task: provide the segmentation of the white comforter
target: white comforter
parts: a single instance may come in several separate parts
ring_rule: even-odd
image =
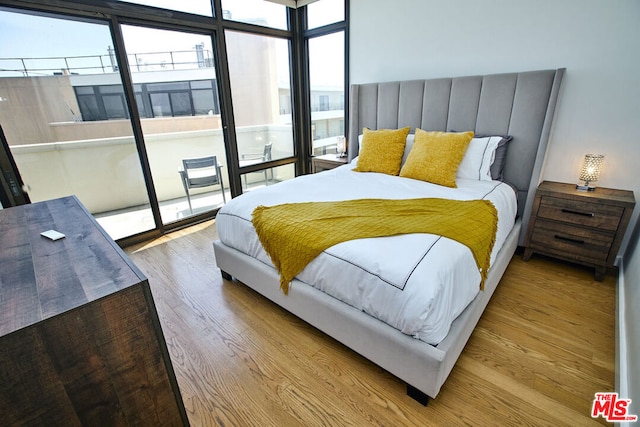
[[[480,274],[470,250],[466,246],[444,237],[427,234],[412,234],[382,238],[353,240],[333,246],[312,261],[296,278],[381,320],[405,333],[431,344],[438,344],[447,334],[452,322],[474,298],[479,291]],[[492,262],[514,224],[516,212],[516,198],[513,189],[507,184],[497,181],[457,180],[458,188],[453,189],[411,179],[375,173],[358,173],[351,170],[354,166],[349,164],[323,173],[303,176],[245,194],[230,201],[217,213],[216,226],[221,242],[272,266],[270,259],[262,247],[251,221],[251,214],[256,206],[298,202],[343,200],[365,198],[381,198],[400,199],[430,197],[449,198],[461,200],[484,199],[492,201],[498,211],[498,230],[492,256]],[[290,292],[301,285],[293,282]]]

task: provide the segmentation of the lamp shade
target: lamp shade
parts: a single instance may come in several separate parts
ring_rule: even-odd
[[[584,189],[591,189],[596,188],[589,184],[598,181],[601,171],[602,164],[604,159],[604,155],[590,154],[585,155],[583,164],[580,172],[579,179],[580,180],[585,182]]]
[[[341,157],[346,153],[347,149],[347,142],[345,137],[343,136],[337,136],[336,139],[336,148],[337,154]]]
[[[599,178],[604,157],[603,155],[587,154],[584,160],[579,179],[585,181],[594,182],[598,180]]]

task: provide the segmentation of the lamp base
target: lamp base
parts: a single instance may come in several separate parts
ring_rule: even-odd
[[[583,185],[578,184],[577,183],[576,188],[578,191],[595,191],[596,187],[587,185]]]

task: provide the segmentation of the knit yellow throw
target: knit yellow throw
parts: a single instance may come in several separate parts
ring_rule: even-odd
[[[268,207],[259,205],[253,212],[252,221],[262,244],[280,274],[281,289],[287,295],[290,282],[315,258],[327,248],[348,240],[416,233],[426,233],[444,236],[468,246],[472,252],[481,275],[481,290],[487,275],[497,227],[497,212],[492,203],[486,200],[461,201],[435,198],[397,200],[379,199],[363,199],[333,202],[313,202],[284,204]]]

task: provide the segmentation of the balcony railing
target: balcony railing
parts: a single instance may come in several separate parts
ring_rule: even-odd
[[[133,135],[114,137],[10,146],[12,152],[32,201],[45,200],[75,194],[115,240],[153,227],[148,194],[142,174]],[[151,131],[144,136],[152,176],[164,224],[223,205],[223,200],[220,186],[208,187],[191,191],[193,210],[189,208],[179,172],[182,166],[181,159],[216,155],[223,167],[222,171],[227,201],[231,198],[222,129],[210,129],[157,133]],[[236,128],[239,145],[243,152],[262,152],[265,141],[273,141],[273,159],[293,156],[293,147],[291,126],[267,124]],[[90,122],[53,124],[62,135],[83,135],[97,124]],[[295,171],[293,167],[276,167],[269,174],[269,184],[292,178]],[[260,173],[248,173],[242,179],[245,190],[266,185],[264,175]],[[190,122],[215,119],[210,117],[180,118]],[[143,125],[158,124],[158,119],[143,119]],[[103,122],[102,126],[113,126],[115,121]]]
[[[29,58],[25,57],[17,58],[0,58],[0,77],[13,77],[17,76],[32,77],[54,75],[87,74],[102,74],[118,72],[118,68],[114,50],[109,46],[107,54],[101,55],[65,56]],[[187,69],[212,68],[214,63],[212,51],[204,49],[204,45],[196,45],[193,50],[188,50],[157,52],[133,53],[128,55],[128,61],[134,71],[183,70]]]

